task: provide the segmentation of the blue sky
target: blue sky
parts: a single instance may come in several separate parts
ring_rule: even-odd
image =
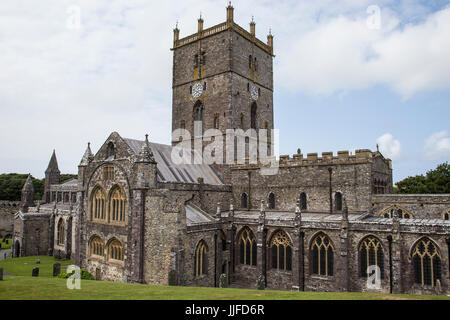
[[[257,36],[265,42],[269,27],[275,36],[274,84],[275,127],[280,129],[280,154],[294,154],[299,147],[303,153],[363,149],[376,149],[377,141],[384,155],[393,159],[394,181],[432,169],[450,158],[450,1],[335,0],[305,1],[296,0],[260,1],[233,1],[236,22],[247,29],[251,18],[255,18]],[[166,1],[130,0],[41,0],[38,7],[34,0],[9,0],[0,2],[0,112],[2,119],[0,132],[0,172],[30,172],[36,177],[42,177],[52,151],[56,149],[61,172],[74,173],[89,141],[95,153],[112,131],[118,131],[122,136],[139,139],[149,132],[151,141],[169,144],[171,127],[171,76],[173,28],[178,20],[182,38],[195,32],[200,11],[205,21],[205,28],[224,21],[227,1],[205,0]],[[373,10],[374,4],[379,9],[378,16]]]

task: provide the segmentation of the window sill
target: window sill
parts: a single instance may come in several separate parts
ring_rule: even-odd
[[[325,281],[330,281],[334,280],[334,276],[325,276],[315,275],[311,275],[311,279]]]

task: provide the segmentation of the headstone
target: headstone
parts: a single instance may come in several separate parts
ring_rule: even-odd
[[[33,268],[32,272],[32,276],[34,277],[38,277],[39,275],[39,269],[40,268],[36,267],[34,268]]]
[[[40,258],[37,258],[36,260],[36,264],[40,264]]]
[[[3,280],[3,268],[0,268],[0,281]]]
[[[219,282],[219,287],[222,288],[227,288],[228,286],[228,279],[227,274],[224,273],[220,275]]]
[[[169,270],[168,281],[169,286],[176,286],[177,284],[177,279],[176,272],[175,270],[171,270],[170,272]]]
[[[265,279],[263,275],[260,275],[257,280],[257,289],[260,290],[265,290]]]
[[[54,277],[59,275],[61,270],[61,265],[60,263],[57,263],[53,264],[53,275]]]

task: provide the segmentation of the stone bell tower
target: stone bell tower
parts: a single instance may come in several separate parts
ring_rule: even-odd
[[[266,44],[256,37],[256,22],[252,20],[250,24],[250,32],[245,30],[234,22],[234,10],[230,3],[226,10],[226,21],[204,30],[204,21],[201,15],[198,21],[198,29],[196,33],[180,39],[180,31],[177,26],[174,30],[173,57],[173,94],[172,117],[172,131],[181,128],[189,131],[194,145],[194,121],[201,123],[203,132],[209,129],[219,129],[224,136],[227,129],[236,129],[240,128],[245,131],[251,128],[257,129],[273,129],[273,36],[269,33]],[[173,146],[179,141],[179,137],[172,136]],[[217,167],[220,172],[224,173],[221,168]]]

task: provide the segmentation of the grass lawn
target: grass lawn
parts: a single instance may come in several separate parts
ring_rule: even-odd
[[[66,287],[66,279],[55,278],[51,276],[52,264],[56,261],[51,257],[42,256],[41,260],[39,277],[31,277],[31,270],[35,265],[35,257],[18,258],[0,261],[0,266],[8,272],[17,276],[5,276],[3,281],[0,281],[0,300],[14,299],[25,300],[35,299],[48,300],[67,300],[71,299],[80,300],[104,299],[137,300],[143,299],[150,300],[387,300],[401,300],[450,299],[446,296],[395,295],[372,293],[343,293],[321,292],[300,292],[239,289],[200,288],[196,287],[176,287],[160,286],[88,280],[81,280],[81,290],[71,290]],[[72,263],[69,259],[61,266]]]

